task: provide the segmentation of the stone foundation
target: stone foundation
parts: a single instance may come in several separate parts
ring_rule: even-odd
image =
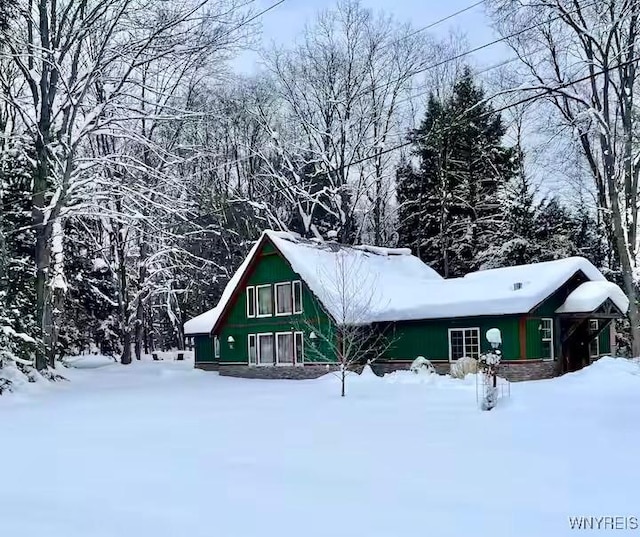
[[[379,376],[380,376],[400,370],[406,370],[410,369],[412,362],[375,362],[371,364],[372,370]],[[450,363],[447,361],[431,361],[437,373],[443,375],[449,373],[450,367]]]
[[[211,363],[196,364],[196,368],[211,371],[219,371],[220,375],[235,377],[259,379],[313,379],[338,369],[337,365],[317,364],[307,364],[303,366],[288,367],[284,366],[264,366],[230,365]],[[531,360],[529,361],[504,361],[500,364],[499,375],[512,382],[553,378],[558,375],[559,362],[555,361]],[[408,370],[412,362],[399,362],[375,362],[370,366],[376,375],[381,376],[399,370]],[[450,369],[450,363],[446,361],[431,361],[438,374],[448,374]],[[362,369],[362,365],[355,370],[359,373]]]
[[[258,366],[236,365],[228,365],[220,364],[219,371],[220,375],[226,376],[259,379],[311,379],[319,377],[337,369],[337,366],[329,365],[280,366]]]
[[[499,376],[500,376],[512,382],[553,378],[558,375],[559,362],[555,361],[531,360],[529,361],[504,361],[500,363]],[[373,362],[372,368],[377,375],[382,376],[388,373],[399,370],[407,370],[411,367],[411,362],[383,362],[377,363]],[[448,374],[450,370],[450,363],[447,361],[431,361],[438,374]]]
[[[531,380],[549,379],[558,376],[559,372],[559,361],[534,360],[529,361],[520,361],[511,363],[506,360],[500,363],[498,375],[512,382]]]
[[[215,363],[208,362],[204,363],[200,363],[196,362],[195,364],[195,368],[197,369],[201,369],[205,371],[218,371],[219,369],[219,363],[215,362]]]

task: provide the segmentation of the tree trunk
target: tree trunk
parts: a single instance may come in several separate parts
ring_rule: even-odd
[[[129,365],[132,361],[131,348],[131,332],[127,329],[123,335],[123,348],[121,356],[121,364],[125,365]]]
[[[47,150],[44,141],[39,138],[36,144],[36,156],[37,162],[34,176],[32,200],[32,218],[36,239],[34,256],[36,268],[36,278],[35,282],[36,288],[36,315],[41,335],[41,345],[37,345],[35,357],[35,366],[37,370],[46,370],[50,341],[48,335],[50,323],[50,308],[47,308],[47,295],[46,290],[50,257],[49,247],[48,226],[44,223],[45,194],[48,184],[48,169]]]

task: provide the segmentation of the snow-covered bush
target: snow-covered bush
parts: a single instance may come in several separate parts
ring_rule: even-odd
[[[469,374],[476,374],[478,370],[478,362],[476,359],[469,357],[463,357],[452,363],[450,369],[450,373],[451,377],[458,379],[463,379]]]
[[[436,372],[435,368],[429,360],[422,356],[418,356],[413,362],[410,367],[410,371],[416,374],[435,374]]]

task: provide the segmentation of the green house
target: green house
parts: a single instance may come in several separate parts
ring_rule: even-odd
[[[581,368],[600,356],[612,352],[613,320],[626,314],[629,301],[617,285],[607,281],[598,269],[585,259],[577,257],[548,262],[475,272],[462,278],[444,279],[407,250],[354,246],[304,239],[292,233],[265,231],[227,285],[217,306],[185,323],[185,334],[194,339],[196,368],[219,370],[221,374],[261,378],[309,378],[324,374],[339,362],[336,341],[345,338],[344,326],[353,328],[350,334],[374,335],[385,344],[363,350],[362,362],[373,358],[373,369],[380,373],[407,368],[419,355],[428,358],[440,372],[447,372],[452,362],[464,356],[476,358],[490,349],[484,333],[491,328],[500,328],[503,337],[501,374],[512,380],[546,378]]]

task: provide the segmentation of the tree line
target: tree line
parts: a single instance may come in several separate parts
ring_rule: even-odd
[[[92,350],[116,356],[125,364],[151,350],[184,346],[183,321],[214,305],[227,281],[263,228],[297,231],[305,236],[350,243],[407,246],[444,276],[453,277],[484,268],[583,254],[620,280],[635,299],[637,191],[634,91],[636,3],[612,0],[595,5],[550,0],[524,7],[514,0],[487,3],[498,29],[518,55],[518,63],[482,74],[468,64],[463,37],[440,39],[348,0],[318,14],[293,45],[263,50],[263,69],[251,76],[234,75],[229,61],[257,38],[261,13],[242,0],[183,0],[169,3],[158,0],[1,0],[0,13],[0,362],[46,370],[61,356]],[[533,124],[540,133],[550,128],[578,164],[567,172],[558,160],[553,174],[579,188],[547,189],[522,133]],[[637,344],[638,312],[631,310],[631,336]],[[582,19],[599,30],[584,38]],[[604,16],[617,20],[614,29],[601,21]],[[566,83],[586,75],[591,77],[567,87]],[[560,38],[565,54],[557,55]]]

